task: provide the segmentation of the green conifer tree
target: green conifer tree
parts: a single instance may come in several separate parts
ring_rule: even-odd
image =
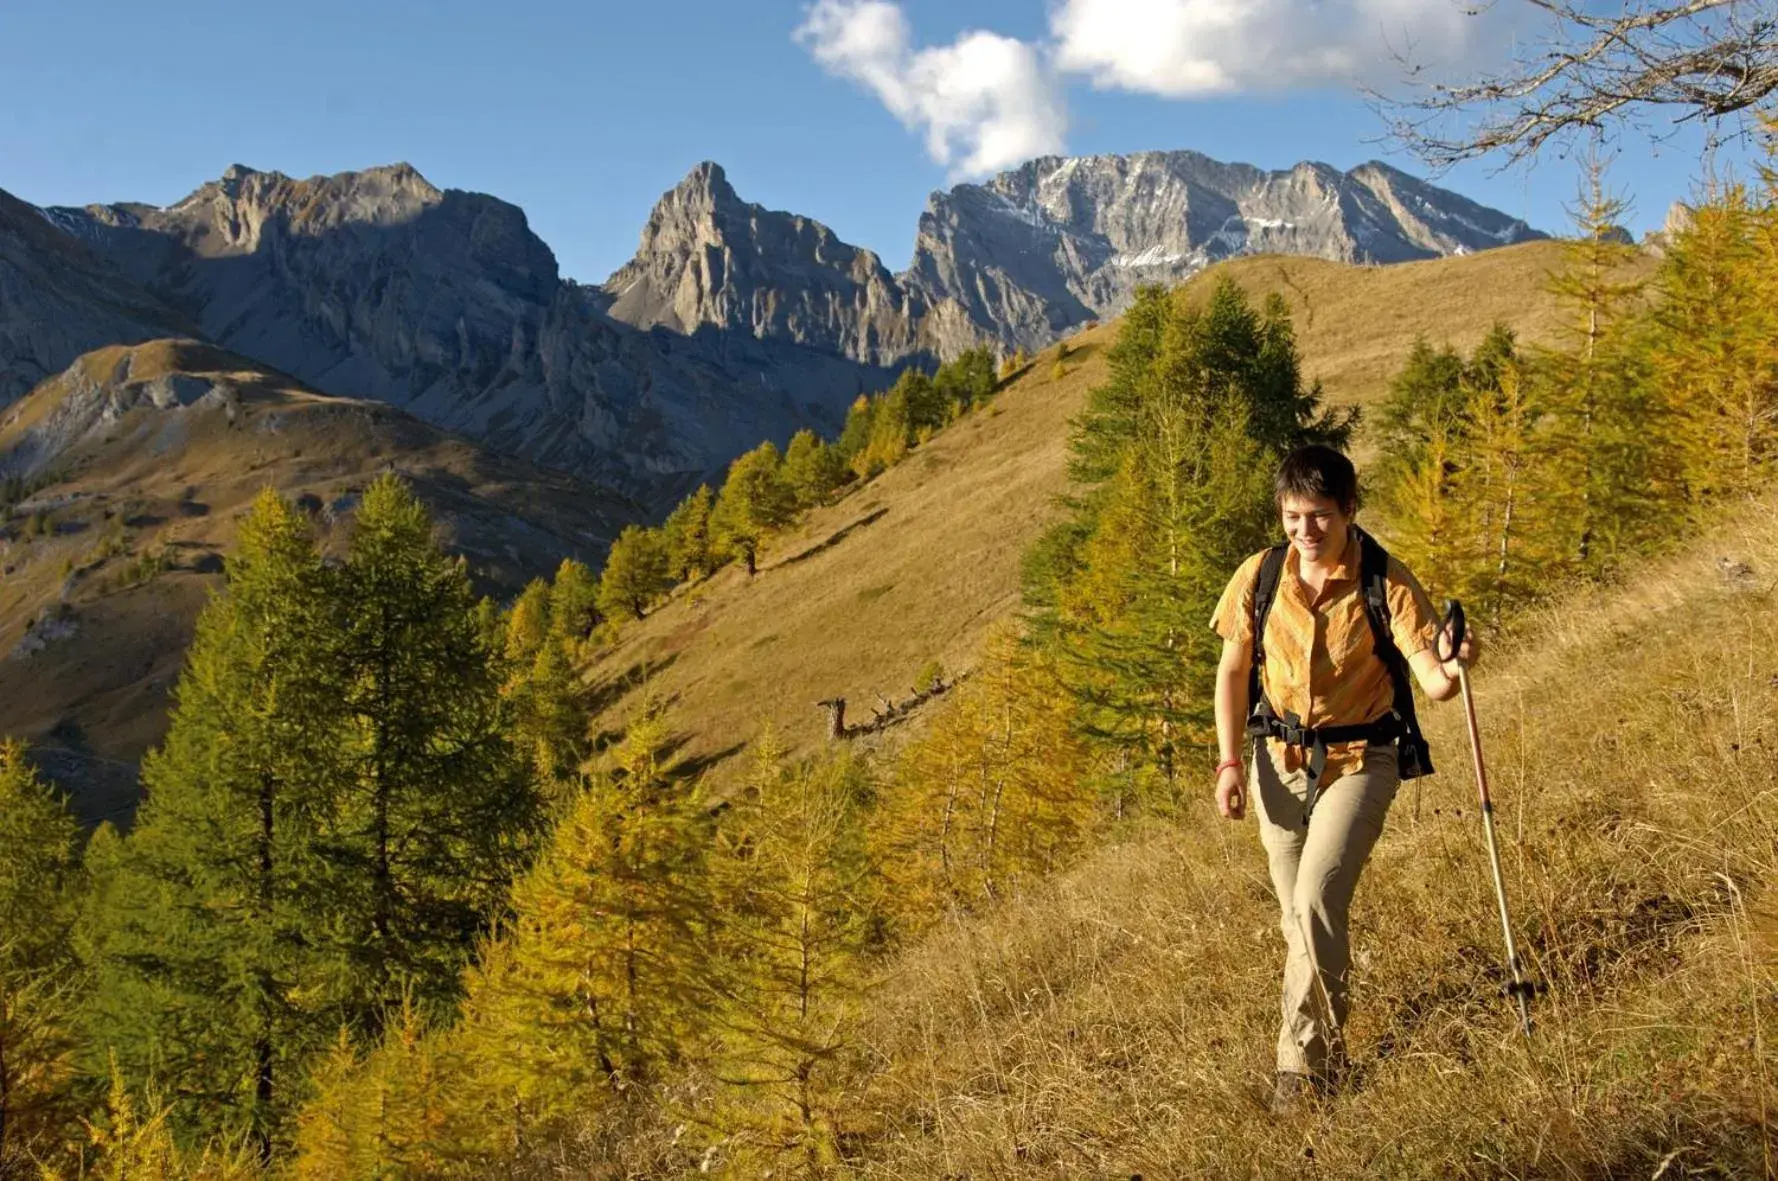
[[[523,667],[533,660],[551,633],[551,587],[544,579],[533,579],[513,604],[508,616],[504,648],[506,660],[512,665]]]
[[[1376,425],[1377,458],[1372,465],[1368,483],[1379,490],[1380,507],[1391,516],[1401,511],[1395,492],[1407,481],[1409,472],[1421,470],[1430,440],[1435,436],[1448,441],[1462,432],[1467,399],[1464,387],[1464,360],[1460,353],[1448,344],[1434,350],[1424,337],[1416,337],[1401,367],[1390,380],[1388,392],[1377,408]]]
[[[572,558],[565,558],[559,565],[550,590],[550,611],[551,631],[564,645],[570,659],[578,654],[580,645],[591,633],[599,619],[597,604],[597,579],[585,564]]]
[[[1342,442],[1352,427],[1351,415],[1323,410],[1317,390],[1303,391],[1286,309],[1276,300],[1256,315],[1236,285],[1224,281],[1203,307],[1152,289],[1140,293],[1110,354],[1110,380],[1093,391],[1071,438],[1071,472],[1082,489],[1067,503],[1071,517],[1051,530],[1026,564],[1026,586],[1038,641],[1053,650],[1061,678],[1076,699],[1082,730],[1113,754],[1114,775],[1106,785],[1117,804],[1139,802],[1151,777],[1167,800],[1175,799],[1183,751],[1205,740],[1215,656],[1203,625],[1233,565],[1266,542],[1274,526],[1269,477],[1282,453],[1307,440]]]
[[[899,463],[913,444],[915,432],[910,395],[914,393],[914,383],[903,380],[875,400],[871,434],[865,448],[852,458],[852,469],[861,479],[868,479]]]
[[[597,601],[600,611],[609,618],[628,617],[643,619],[650,606],[674,584],[669,572],[669,558],[662,531],[629,524],[613,543],[599,580]]]
[[[717,1114],[732,1161],[749,1172],[823,1177],[839,1164],[838,1143],[846,1122],[846,1061],[870,979],[867,955],[870,943],[861,768],[846,758],[790,766],[770,731],[756,743],[754,766],[732,815],[724,820],[725,854],[719,865],[720,897],[727,915],[728,969],[720,973],[722,1034],[717,1073],[734,1099]]]
[[[1636,249],[1618,239],[1616,229],[1627,212],[1627,202],[1607,191],[1601,163],[1591,159],[1578,201],[1570,208],[1578,235],[1565,245],[1565,268],[1550,280],[1550,289],[1563,309],[1561,346],[1542,354],[1539,365],[1548,400],[1551,488],[1564,510],[1551,518],[1562,522],[1570,538],[1563,548],[1566,562],[1580,568],[1594,567],[1641,539],[1638,527],[1653,524],[1647,511],[1652,463],[1662,430],[1646,388],[1633,371],[1636,358],[1621,327],[1642,289],[1642,281],[1625,270]]]
[[[783,478],[781,460],[775,445],[768,442],[736,459],[731,466],[711,516],[711,533],[723,551],[742,560],[750,577],[757,572],[757,558],[761,545],[769,534],[787,524],[794,511],[794,499]]]
[[[841,434],[834,447],[838,457],[855,477],[860,475],[859,458],[868,447],[875,428],[875,418],[880,398],[873,398],[861,394],[851,405]]]
[[[341,644],[345,686],[344,785],[328,852],[333,872],[350,884],[347,912],[337,921],[335,940],[350,1027],[372,1033],[409,997],[427,1015],[441,1011],[456,999],[461,971],[477,939],[504,905],[508,882],[529,853],[540,818],[540,797],[507,738],[495,667],[476,624],[475,604],[463,563],[438,549],[427,512],[399,478],[384,475],[366,491],[340,588],[350,615]]]
[[[921,430],[933,431],[943,427],[949,419],[954,405],[931,375],[918,368],[908,368],[898,377],[895,388],[901,390],[906,406],[907,423],[910,433],[917,435]]]
[[[793,437],[785,453],[783,469],[784,478],[793,495],[796,507],[805,510],[822,504],[840,484],[844,467],[835,451],[820,439],[812,430],[804,429]]]
[[[328,579],[301,512],[268,490],[255,501],[227,567],[227,591],[204,610],[178,687],[167,738],[143,762],[144,803],[120,858],[108,867],[98,926],[99,984],[90,1025],[95,1055],[111,1049],[131,1086],[155,1079],[166,1088],[180,1126],[200,1136],[249,1134],[266,1161],[284,1134],[304,1060],[335,1022],[332,973],[314,935],[327,929],[341,887],[317,860],[328,817],[338,805],[341,682],[335,661],[336,619]]]
[[[685,582],[708,575],[716,568],[711,531],[711,518],[714,496],[707,484],[701,486],[678,505],[668,517],[662,527],[666,546],[669,572],[676,581]]]
[[[1464,594],[1498,624],[1504,611],[1528,598],[1534,587],[1532,572],[1540,559],[1535,540],[1548,534],[1548,524],[1538,516],[1542,502],[1535,463],[1536,426],[1540,411],[1518,367],[1511,364],[1479,370],[1465,414],[1469,460],[1460,479],[1459,503],[1474,529],[1468,563],[1472,567],[1457,584],[1441,583],[1451,594]]]
[[[965,351],[941,366],[932,379],[939,397],[958,411],[965,410],[984,401],[993,394],[997,384],[992,353],[987,347],[981,346]],[[1065,355],[1066,344],[1058,346],[1058,360]]]
[[[1744,187],[1730,184],[1692,207],[1687,223],[1673,234],[1653,283],[1657,293],[1647,347],[1650,381],[1665,413],[1679,487],[1676,499],[1694,514],[1712,503],[1758,488],[1778,442],[1778,400],[1763,336],[1774,328],[1769,289],[1760,274],[1778,258],[1760,247],[1759,221],[1771,215],[1756,209]]]
[[[0,740],[0,1176],[26,1175],[30,1161],[53,1161],[77,1129],[76,1019],[88,985],[87,974],[74,953],[73,933],[84,884],[78,853],[78,829],[63,800],[39,779],[20,742]]]
[[[461,1030],[461,1053],[483,1092],[484,1122],[515,1141],[639,1088],[679,1055],[706,1019],[709,996],[701,967],[702,926],[709,912],[703,866],[709,836],[699,806],[667,755],[669,733],[652,708],[632,723],[606,768],[590,774],[533,869],[513,888],[513,920],[471,974]]]

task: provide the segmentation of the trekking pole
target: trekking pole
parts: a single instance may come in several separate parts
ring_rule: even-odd
[[[1517,1002],[1523,1033],[1528,1037],[1531,1030],[1528,1001],[1534,986],[1525,979],[1517,951],[1510,918],[1495,829],[1492,804],[1482,754],[1476,712],[1466,667],[1459,661],[1458,679],[1464,706],[1497,902],[1512,981],[1508,989]],[[1454,660],[1465,635],[1465,616],[1460,603],[1453,599],[1446,602],[1446,627],[1451,637],[1451,655]]]

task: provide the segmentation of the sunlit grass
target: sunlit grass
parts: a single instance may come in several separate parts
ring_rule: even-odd
[[[1207,793],[1181,822],[1103,851],[1074,871],[983,920],[955,922],[903,958],[874,1015],[870,1044],[877,1071],[861,1083],[869,1135],[862,1172],[879,1177],[992,1176],[1749,1176],[1770,1175],[1778,942],[1767,892],[1778,867],[1778,802],[1771,776],[1778,745],[1778,618],[1772,613],[1778,530],[1755,512],[1680,557],[1637,573],[1625,589],[1581,592],[1552,607],[1477,671],[1478,698],[1520,943],[1545,991],[1534,1002],[1535,1034],[1524,1040],[1503,984],[1501,943],[1458,706],[1435,706],[1428,721],[1441,774],[1403,788],[1356,900],[1352,1087],[1315,1114],[1282,1122],[1266,1112],[1283,945],[1254,828],[1214,818]],[[1722,553],[1751,561],[1756,579],[1734,584],[1716,569]]]

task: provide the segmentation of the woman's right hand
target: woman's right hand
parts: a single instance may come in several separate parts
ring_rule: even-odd
[[[1216,785],[1216,801],[1220,814],[1226,819],[1241,820],[1245,813],[1244,787],[1242,771],[1239,766],[1226,765],[1219,770]]]

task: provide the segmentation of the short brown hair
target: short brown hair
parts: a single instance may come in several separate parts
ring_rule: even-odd
[[[1332,500],[1348,515],[1355,514],[1360,503],[1356,471],[1350,460],[1341,452],[1322,444],[1311,444],[1296,449],[1283,460],[1277,472],[1274,485],[1275,499],[1280,506],[1285,498],[1291,496]]]

